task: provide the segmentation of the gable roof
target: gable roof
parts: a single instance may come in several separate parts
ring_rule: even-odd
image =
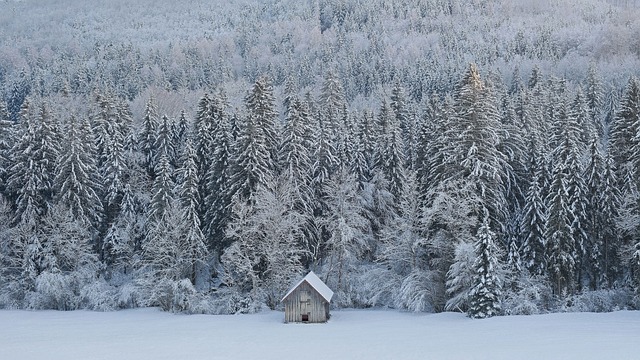
[[[313,288],[329,303],[334,293],[312,270],[307,275],[288,291],[288,293],[283,297],[281,301],[283,301],[297,288],[304,282],[306,282]]]

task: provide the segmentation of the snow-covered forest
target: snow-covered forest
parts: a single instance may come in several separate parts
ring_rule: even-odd
[[[560,311],[605,311],[640,308],[640,1],[628,0],[387,0],[135,1],[0,1],[0,308],[108,310],[150,306],[186,313],[241,313],[276,307],[289,287],[312,269],[336,292],[333,307],[388,307],[421,312],[461,311],[476,319],[501,314],[530,314]]]

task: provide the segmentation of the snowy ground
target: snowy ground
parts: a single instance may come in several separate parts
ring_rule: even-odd
[[[283,324],[281,312],[234,316],[195,316],[173,315],[153,308],[105,313],[80,311],[72,312],[54,312],[0,311],[0,359],[66,359],[291,359],[521,359],[640,359],[640,312],[624,311],[605,314],[588,313],[501,317],[484,320],[470,320],[460,313],[415,314],[384,310],[350,310],[334,311],[330,323],[313,325]]]

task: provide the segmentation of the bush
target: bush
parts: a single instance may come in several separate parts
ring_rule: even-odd
[[[634,306],[631,293],[628,289],[623,288],[621,289],[610,289],[604,290],[588,291],[568,297],[562,305],[559,310],[565,312],[609,312],[627,309]]]
[[[35,288],[35,292],[27,295],[27,308],[34,309],[66,310],[73,310],[78,309],[80,300],[76,291],[78,287],[76,276],[64,274],[60,272],[47,272],[40,273],[36,279]]]
[[[102,280],[97,280],[82,287],[80,291],[81,307],[85,309],[97,311],[112,311],[118,309],[117,298],[117,289]]]
[[[551,286],[544,276],[531,276],[526,271],[520,275],[510,288],[505,288],[503,293],[504,295],[502,306],[504,314],[509,315],[530,315],[543,313],[547,311],[553,298]]]

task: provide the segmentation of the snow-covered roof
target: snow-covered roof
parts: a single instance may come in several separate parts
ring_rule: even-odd
[[[306,282],[312,287],[329,303],[334,293],[312,270],[307,275],[288,291],[288,293],[283,297],[281,301],[283,301],[297,288],[304,282]]]

